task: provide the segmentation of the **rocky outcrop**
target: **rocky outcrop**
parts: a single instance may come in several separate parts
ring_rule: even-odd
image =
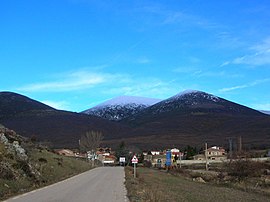
[[[17,180],[23,177],[30,177],[35,179],[35,181],[39,181],[41,177],[41,176],[37,169],[33,166],[29,160],[29,158],[25,149],[22,145],[26,139],[18,135],[13,131],[8,129],[1,126],[0,129],[0,161],[1,159],[0,168],[0,178],[10,180],[12,179]]]

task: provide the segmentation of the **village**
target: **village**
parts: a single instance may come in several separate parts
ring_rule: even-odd
[[[164,150],[155,150],[145,151],[141,153],[136,154],[138,157],[140,163],[150,163],[152,167],[164,168],[164,167],[173,165],[178,166],[189,164],[203,163],[207,161],[209,163],[214,162],[214,163],[227,161],[228,157],[228,154],[224,148],[217,146],[212,146],[206,150],[207,152],[204,150],[188,159],[187,158],[187,153],[183,152],[179,149],[175,148]],[[119,158],[115,155],[115,151],[110,148],[97,148],[95,152],[90,152],[81,153],[77,151],[74,151],[70,149],[58,149],[54,150],[55,153],[66,156],[70,157],[83,158],[90,160],[88,161],[96,160],[100,162],[104,165],[109,165],[113,166],[118,165],[122,163],[129,164],[132,158],[125,156]],[[135,155],[133,152],[129,152],[129,156]]]

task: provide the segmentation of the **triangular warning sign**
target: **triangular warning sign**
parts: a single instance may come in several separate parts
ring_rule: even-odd
[[[138,159],[135,154],[132,159],[132,163],[138,163]]]

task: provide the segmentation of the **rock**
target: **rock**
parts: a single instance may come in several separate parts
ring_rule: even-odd
[[[18,141],[13,141],[12,145],[11,143],[9,143],[8,137],[10,136],[6,137],[7,136],[3,133],[0,133],[0,142],[4,144],[7,150],[7,153],[13,155],[11,156],[15,156],[19,158],[17,159],[23,160],[27,160],[28,158],[28,156],[26,154],[25,149],[20,146]]]
[[[270,175],[270,169],[265,169],[263,173],[266,175]]]
[[[264,180],[265,184],[270,185],[270,178],[265,178]]]
[[[17,141],[14,141],[12,145],[15,150],[16,153],[19,159],[23,160],[27,160],[28,158],[28,157],[25,152],[24,148],[21,147]]]
[[[193,181],[204,183],[206,183],[203,179],[202,177],[196,177],[198,178],[193,178]]]
[[[0,136],[0,142],[6,145],[7,143],[8,145],[8,140],[6,136],[4,135],[6,134],[1,133]]]
[[[5,128],[0,128],[0,141],[2,148],[4,144],[4,154],[1,155],[0,168],[0,178],[8,180],[17,180],[23,177],[29,177],[35,180],[35,182],[41,182],[42,178],[41,173],[37,170],[35,166],[32,165],[26,153],[26,150],[22,147],[20,143],[23,143],[25,139],[24,139],[18,135],[13,131]]]

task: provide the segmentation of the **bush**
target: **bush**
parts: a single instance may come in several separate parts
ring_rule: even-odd
[[[144,160],[143,165],[143,166],[148,168],[152,167],[152,163],[150,161]]]
[[[39,158],[38,160],[41,164],[42,163],[46,164],[47,163],[47,159],[43,158]]]
[[[262,170],[264,166],[263,163],[257,162],[252,161],[244,159],[238,159],[240,160],[233,161],[229,163],[228,162],[227,169],[228,175],[233,176],[237,178],[237,180],[241,181],[249,177],[260,177],[262,174]]]
[[[4,179],[9,180],[15,179],[16,177],[11,166],[7,163],[1,162],[0,165],[0,178]]]

